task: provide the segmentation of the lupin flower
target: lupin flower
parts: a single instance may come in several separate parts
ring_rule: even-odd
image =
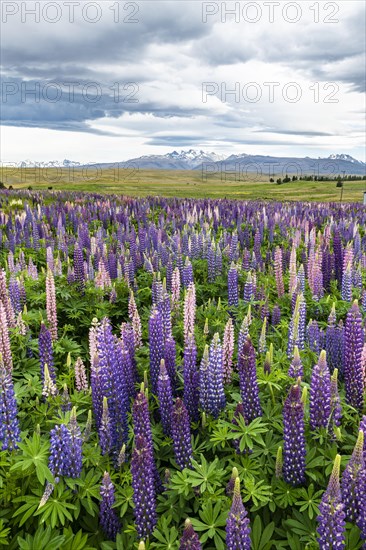
[[[251,272],[249,272],[248,275],[247,279],[244,285],[244,293],[243,298],[245,302],[249,302],[253,299],[254,293],[254,287],[253,278]]]
[[[165,366],[165,362],[162,358],[160,366],[160,370],[158,380],[157,392],[159,403],[159,408],[162,422],[163,430],[166,435],[170,435],[170,429],[171,419],[173,404],[173,399],[171,386],[170,379]]]
[[[180,538],[180,543],[179,550],[203,550],[197,534],[194,530],[191,521],[187,518],[185,521],[184,531],[181,540]]]
[[[17,416],[17,406],[14,391],[11,371],[6,370],[0,353],[0,442],[2,450],[12,450],[18,447],[17,443],[20,441],[20,431]]]
[[[298,346],[294,346],[294,355],[288,371],[288,375],[293,378],[303,377],[303,367],[300,356]]]
[[[267,318],[265,317],[263,321],[261,332],[259,339],[258,348],[259,353],[265,353],[266,349],[266,332],[267,322]]]
[[[349,404],[360,411],[362,410],[364,401],[363,394],[364,388],[362,362],[362,353],[364,341],[364,335],[362,317],[359,309],[357,300],[356,299],[347,315],[345,330],[344,372],[344,377],[346,393],[346,399]]]
[[[234,263],[232,263],[228,272],[228,303],[229,307],[234,306],[232,307],[237,307],[239,303],[238,284],[238,272],[236,267]]]
[[[280,247],[276,247],[275,252],[274,261],[275,275],[277,291],[278,297],[281,298],[284,294],[283,271],[283,266],[282,251]]]
[[[345,548],[345,515],[340,486],[339,478],[341,457],[337,454],[334,464],[331,476],[330,477],[327,489],[323,495],[319,508],[319,514],[317,518],[318,525],[317,529],[318,535],[318,541],[320,550],[341,550]]]
[[[77,283],[78,290],[82,293],[84,292],[85,285],[84,268],[83,251],[77,243],[74,249],[74,276]]]
[[[227,496],[232,497],[233,495],[235,483],[236,478],[239,476],[238,469],[235,467],[233,467],[231,476],[225,490]]]
[[[259,398],[259,390],[257,378],[255,351],[249,336],[245,341],[241,352],[238,358],[238,362],[239,380],[241,396],[244,408],[245,416],[248,423],[252,422],[256,418],[262,415],[262,411]]]
[[[365,463],[363,454],[364,438],[364,431],[361,429],[358,434],[357,440],[351,457],[342,476],[341,483],[342,500],[345,506],[346,519],[349,521],[357,521],[360,511],[360,506],[364,506],[365,492],[364,480],[365,472]]]
[[[197,358],[197,351],[195,341],[193,334],[189,334],[186,340],[184,350],[183,377],[184,383],[183,400],[188,412],[191,421],[195,421],[198,420],[198,410],[199,392],[198,388],[199,380],[199,375],[196,364]]]
[[[172,277],[172,306],[174,310],[178,307],[180,296],[180,272],[178,267],[176,267],[173,272]]]
[[[104,533],[109,540],[115,541],[118,533],[121,529],[121,525],[115,509],[113,508],[113,504],[115,503],[114,486],[111,480],[109,473],[105,471],[100,489],[100,494],[102,498],[100,504],[99,521]]]
[[[343,271],[342,281],[342,285],[341,294],[342,300],[349,302],[351,302],[352,298],[352,276],[351,263],[349,262],[344,272]]]
[[[189,286],[186,292],[184,302],[184,339],[186,340],[189,334],[194,333],[194,329],[196,310],[196,297],[195,286],[192,282]]]
[[[101,422],[98,435],[99,435],[99,441],[103,456],[111,451],[112,445],[111,424],[108,407],[108,402],[106,396],[103,399],[103,409]]]
[[[139,538],[145,539],[151,534],[155,527],[157,522],[156,507],[156,495],[154,483],[154,464],[153,457],[150,446],[145,437],[141,435],[137,435],[135,442],[135,447],[132,454],[131,463],[132,482],[135,523],[136,528]]]
[[[1,353],[5,369],[9,372],[12,372],[13,368],[13,363],[11,349],[10,344],[9,331],[9,327],[6,312],[2,301],[0,301],[0,353]],[[0,273],[2,273],[1,269]]]
[[[79,357],[78,357],[74,364],[75,380],[76,389],[80,392],[89,390],[88,389],[88,384],[86,374],[85,366],[81,358]]]
[[[273,308],[271,318],[271,323],[273,327],[278,326],[281,320],[281,310],[279,306],[277,305],[276,304]]]
[[[69,431],[65,425],[57,425],[50,431],[50,445],[49,468],[55,478],[55,481],[58,482],[60,476],[71,476],[71,458],[70,454],[71,444],[71,436]]]
[[[171,433],[173,441],[173,445],[175,460],[180,469],[189,468],[191,464],[191,459],[193,455],[191,440],[190,424],[187,410],[183,402],[180,398],[177,398],[173,407],[173,410],[171,422]]]
[[[171,386],[174,395],[176,388],[176,379],[177,375],[176,370],[176,345],[172,336],[165,341],[165,357],[164,355],[166,369],[170,378]]]
[[[44,368],[44,377],[42,395],[46,398],[51,397],[49,396],[54,397],[57,393],[57,387],[50,374],[47,363],[45,363]]]
[[[285,481],[290,484],[295,486],[305,482],[305,460],[306,452],[305,447],[304,424],[304,404],[301,398],[301,393],[299,383],[291,387],[285,402],[283,410],[284,437],[283,456],[283,476]]]
[[[275,466],[275,475],[278,479],[282,477],[283,473],[283,450],[281,446],[277,449],[276,461]]]
[[[182,275],[182,280],[183,284],[185,287],[189,287],[193,282],[194,281],[193,276],[193,270],[191,262],[189,260],[188,255],[186,258],[185,264],[183,268]]]
[[[70,477],[75,478],[79,478],[81,474],[82,468],[82,440],[81,431],[79,426],[77,422],[76,411],[75,407],[72,408],[69,425],[68,427],[71,439],[70,444],[70,455],[71,459],[70,472]]]
[[[234,348],[234,328],[233,323],[230,317],[226,324],[224,333],[223,344],[223,380],[225,384],[230,384],[232,377],[232,367]]]
[[[226,401],[223,383],[222,352],[222,347],[220,341],[219,334],[215,333],[209,349],[209,357],[207,377],[206,381],[207,387],[207,401],[205,411],[217,418],[221,410],[225,409]]]
[[[172,333],[171,310],[171,306],[170,297],[167,291],[166,286],[166,279],[164,278],[162,287],[161,296],[158,306],[159,311],[160,310],[162,318],[163,332],[164,340],[171,337]]]
[[[311,376],[310,389],[310,427],[312,430],[323,427],[327,427],[330,418],[331,410],[331,379],[326,360],[326,352],[322,350],[317,364],[313,368]]]
[[[56,376],[54,368],[53,350],[52,343],[52,337],[50,332],[42,321],[40,330],[38,343],[39,351],[39,355],[41,374],[41,378],[44,382],[44,368],[46,364],[47,364],[50,377],[55,384],[56,380]]]
[[[47,319],[49,324],[51,336],[53,341],[56,341],[58,336],[57,323],[56,297],[54,278],[52,272],[48,270],[46,278],[46,303]]]
[[[161,361],[164,357],[164,345],[163,322],[161,314],[162,313],[154,306],[149,319],[149,337],[150,359],[150,370],[152,390],[155,395],[157,394],[157,385]]]
[[[246,509],[245,509],[240,492],[240,479],[238,476],[235,480],[233,498],[231,507],[226,524],[226,546],[228,550],[250,550],[251,546],[250,531],[250,524]]]

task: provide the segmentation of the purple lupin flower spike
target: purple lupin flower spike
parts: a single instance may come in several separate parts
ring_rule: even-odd
[[[187,518],[186,520],[182,537],[180,540],[179,550],[203,550],[197,534],[194,530],[191,521]]]
[[[288,375],[293,378],[303,377],[303,367],[299,352],[298,346],[294,346],[294,355],[288,371]]]
[[[74,364],[75,380],[75,384],[77,391],[81,392],[89,390],[88,389],[88,383],[86,375],[85,365],[80,357],[78,357]]]
[[[171,430],[175,460],[180,469],[189,468],[191,464],[191,459],[193,455],[191,440],[190,424],[187,410],[183,402],[180,398],[177,398],[173,408],[171,423]]]
[[[18,447],[17,443],[20,441],[20,431],[17,416],[17,406],[14,391],[11,372],[6,370],[0,353],[0,442],[2,450],[12,450]]]
[[[113,504],[115,503],[114,486],[111,480],[109,473],[105,471],[100,489],[100,494],[102,498],[100,504],[99,521],[103,531],[109,540],[115,541],[117,536],[121,529],[121,525],[115,509],[113,508]]]
[[[222,355],[222,347],[220,341],[219,334],[215,333],[209,349],[209,353],[208,376],[207,380],[208,386],[208,400],[206,412],[213,415],[214,418],[217,418],[221,410],[225,408],[226,404],[226,400],[224,391],[223,380]]]
[[[82,468],[82,440],[81,431],[79,426],[77,422],[76,411],[74,406],[71,412],[69,427],[68,426],[71,439],[70,452],[71,459],[70,472],[70,477],[75,478],[79,478],[81,474]]]
[[[262,411],[259,398],[259,390],[257,378],[255,351],[249,336],[244,343],[242,353],[239,355],[238,362],[239,380],[241,396],[244,408],[245,416],[248,423],[252,422],[256,418],[262,415]]]
[[[304,405],[301,398],[300,386],[297,384],[291,387],[285,402],[283,410],[284,437],[283,454],[283,476],[285,481],[290,484],[296,486],[305,482],[305,460],[306,452],[305,447],[304,424]]]
[[[4,364],[6,370],[11,373],[13,369],[13,363],[11,350],[10,343],[9,332],[9,328],[5,308],[2,301],[0,299],[0,351]]]
[[[173,394],[175,394],[176,388],[176,380],[177,376],[176,369],[176,344],[173,338],[171,337],[165,341],[165,364],[168,374],[170,378],[171,386]]]
[[[323,427],[327,427],[330,418],[331,410],[331,379],[328,367],[326,361],[326,352],[322,350],[317,364],[313,368],[311,376],[310,389],[310,427],[312,430]]]
[[[358,410],[362,411],[364,402],[363,393],[364,388],[363,383],[362,354],[364,339],[364,335],[362,317],[356,299],[347,315],[345,327],[345,340],[344,363],[344,375],[346,394],[346,399],[349,404]]]
[[[276,304],[273,308],[271,316],[271,323],[273,327],[278,326],[281,320],[281,310],[279,306],[277,305]]]
[[[364,435],[364,436],[363,455],[365,463],[366,466],[366,415],[363,415],[363,416],[360,422],[360,426],[359,429],[363,431]]]
[[[80,293],[83,293],[85,288],[84,268],[83,251],[77,243],[74,249],[74,273],[75,281],[77,282],[77,286]]]
[[[157,392],[157,385],[161,361],[164,357],[164,344],[163,321],[160,311],[154,306],[149,321],[149,336],[150,358],[150,370],[152,389],[152,391],[156,396]]]
[[[131,463],[132,482],[135,520],[135,525],[139,538],[145,539],[151,534],[155,527],[157,522],[156,507],[156,496],[154,484],[154,464],[151,449],[145,437],[138,435],[135,441],[135,447],[132,454]]]
[[[331,476],[330,477],[327,489],[324,493],[319,508],[319,514],[317,518],[318,525],[317,529],[318,535],[318,541],[320,550],[326,550],[333,549],[341,550],[345,548],[345,515],[340,486],[339,478],[341,457],[337,454],[334,464]]]
[[[276,283],[278,297],[280,298],[284,295],[283,270],[283,266],[282,251],[280,247],[276,247],[275,252],[274,260],[274,264]]]
[[[228,517],[226,527],[226,546],[228,550],[250,550],[251,546],[250,531],[250,524],[249,519],[247,516],[247,512],[243,504],[240,492],[240,479],[238,476],[235,481],[232,504]]]
[[[159,407],[163,429],[163,430],[166,435],[170,435],[170,428],[173,403],[172,388],[171,390],[170,378],[168,374],[166,369],[164,360],[162,359],[161,361],[159,377],[158,378],[158,391],[157,391],[159,403]]]
[[[234,263],[232,263],[230,268],[228,272],[228,303],[229,307],[234,306],[232,307],[237,307],[239,303],[238,284],[238,274],[237,269]]]
[[[351,457],[342,476],[341,485],[342,498],[345,508],[346,517],[348,521],[356,521],[359,515],[361,503],[364,503],[365,496],[364,493],[364,477],[365,463],[363,455],[364,433],[361,429],[358,434],[358,437]]]
[[[71,436],[69,431],[65,425],[57,425],[50,431],[50,445],[49,468],[55,478],[55,481],[58,482],[60,476],[70,476],[71,472],[71,458],[70,454],[71,442]]]
[[[198,421],[198,408],[199,394],[198,385],[199,381],[196,363],[197,357],[197,351],[195,341],[193,334],[189,334],[186,340],[184,350],[184,354],[183,375],[184,383],[183,400],[188,412],[191,421]]]
[[[56,376],[54,368],[53,350],[51,333],[42,322],[41,324],[38,343],[39,347],[39,354],[41,374],[42,383],[44,380],[44,368],[45,364],[47,364],[50,376],[53,383],[56,383]]]

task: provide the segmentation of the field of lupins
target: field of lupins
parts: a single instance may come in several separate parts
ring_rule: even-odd
[[[226,549],[366,549],[366,355],[365,334],[366,300],[366,208],[357,204],[276,203],[152,198],[145,199],[72,193],[3,192],[0,201],[0,548],[25,550],[148,549]]]

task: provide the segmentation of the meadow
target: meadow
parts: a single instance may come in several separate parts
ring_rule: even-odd
[[[200,182],[193,173],[170,174],[149,173],[141,184],[59,182],[50,192],[14,173],[4,183],[17,189],[0,191],[0,548],[12,550],[95,550],[155,549],[196,550],[362,549],[366,547],[366,356],[365,333],[366,301],[366,209],[359,201],[364,182],[347,183],[343,198],[359,202],[285,202],[277,199],[312,198],[311,187],[317,187],[316,200],[340,197],[334,183],[297,182],[281,185],[261,183]],[[261,200],[208,199],[218,193],[238,199],[262,194]],[[152,194],[192,194],[193,185],[195,198],[157,197]]]
[[[252,175],[245,178],[236,174],[207,174],[197,171],[142,170],[132,169],[97,169],[90,167],[86,169],[26,168],[9,168],[3,167],[0,171],[0,180],[7,186],[12,185],[14,189],[25,189],[30,186],[35,190],[43,190],[49,187],[59,191],[82,191],[94,193],[121,193],[127,195],[143,197],[157,195],[169,197],[220,198],[240,199],[286,200],[339,201],[341,197],[341,189],[336,187],[336,181],[325,182],[311,181],[295,181],[279,185],[269,182],[268,178]],[[344,185],[342,201],[347,202],[362,202],[366,185],[365,181],[346,181]]]

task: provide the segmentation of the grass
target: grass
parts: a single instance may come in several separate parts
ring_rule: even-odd
[[[208,197],[216,198],[223,197],[234,199],[308,200],[313,201],[339,201],[341,189],[336,187],[336,182],[295,181],[280,185],[266,181],[255,181],[254,177],[246,180],[236,181],[235,175],[227,174],[220,174],[205,176],[199,171],[134,170],[120,169],[97,170],[93,168],[86,170],[77,169],[37,168],[17,168],[3,167],[0,172],[0,180],[7,186],[12,185],[14,189],[25,189],[30,186],[35,190],[42,189],[52,186],[53,190],[98,192],[97,193],[115,193],[136,196],[156,195],[203,198]],[[344,182],[343,197],[343,202],[363,202],[363,193],[366,189],[366,181]]]

